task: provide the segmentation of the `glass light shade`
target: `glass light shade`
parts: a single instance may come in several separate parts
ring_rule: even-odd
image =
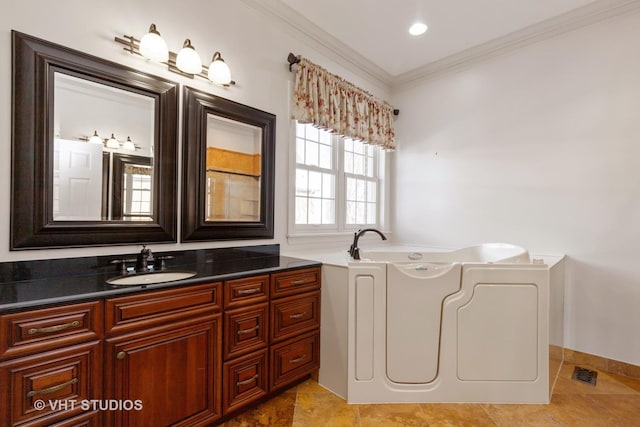
[[[98,136],[97,131],[94,131],[94,134],[89,138],[88,142],[96,144],[102,144],[102,139]]]
[[[134,151],[135,151],[136,148],[134,143],[131,141],[130,137],[127,137],[127,140],[123,143],[123,147],[125,150]]]
[[[210,65],[208,71],[208,79],[214,83],[223,85],[231,83],[231,76],[229,68],[221,57],[219,52],[216,52],[213,57]]]
[[[164,62],[168,61],[169,57],[169,52],[167,44],[162,38],[156,29],[155,24],[151,24],[149,31],[146,35],[143,36],[140,42],[139,49],[140,53],[145,57],[153,61]]]
[[[112,132],[111,138],[107,141],[106,146],[108,148],[112,149],[116,149],[120,148],[120,145],[118,141],[115,137],[113,133]]]
[[[191,44],[190,40],[186,39],[184,43],[183,47],[178,54],[176,60],[176,64],[177,68],[186,73],[191,74],[198,74],[202,72],[202,63],[200,57]]]

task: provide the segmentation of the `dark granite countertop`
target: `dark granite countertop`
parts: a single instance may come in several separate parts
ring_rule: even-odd
[[[244,276],[269,273],[287,269],[305,268],[322,265],[318,262],[279,255],[279,245],[261,245],[257,246],[180,251],[156,253],[154,257],[163,256],[171,256],[166,261],[166,271],[188,271],[197,272],[195,276],[183,280],[153,284],[129,286],[116,286],[106,283],[107,279],[122,275],[111,261],[125,258],[135,260],[136,254],[127,255],[90,257],[10,262],[0,263],[0,313],[60,303],[102,298],[117,295],[225,280]],[[135,266],[135,262],[128,262],[129,266]]]

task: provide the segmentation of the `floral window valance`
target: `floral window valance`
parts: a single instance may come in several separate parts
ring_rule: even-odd
[[[386,150],[395,150],[395,135],[393,125],[393,107],[354,85],[301,57],[296,65],[295,78],[295,86],[293,94],[293,109],[292,118],[302,123],[311,123],[317,127],[329,130],[345,137],[377,145]]]

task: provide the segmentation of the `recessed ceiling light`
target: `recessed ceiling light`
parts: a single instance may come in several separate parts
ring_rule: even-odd
[[[420,35],[426,32],[428,28],[426,24],[422,23],[415,23],[409,28],[409,32],[410,34],[415,36]]]

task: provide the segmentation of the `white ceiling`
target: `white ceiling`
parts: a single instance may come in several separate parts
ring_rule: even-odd
[[[474,47],[509,35],[515,32],[558,16],[591,3],[596,0],[319,0],[281,0],[289,7],[393,77],[407,73]],[[425,34],[416,37],[408,34],[408,26],[419,20],[427,24],[429,28]]]

